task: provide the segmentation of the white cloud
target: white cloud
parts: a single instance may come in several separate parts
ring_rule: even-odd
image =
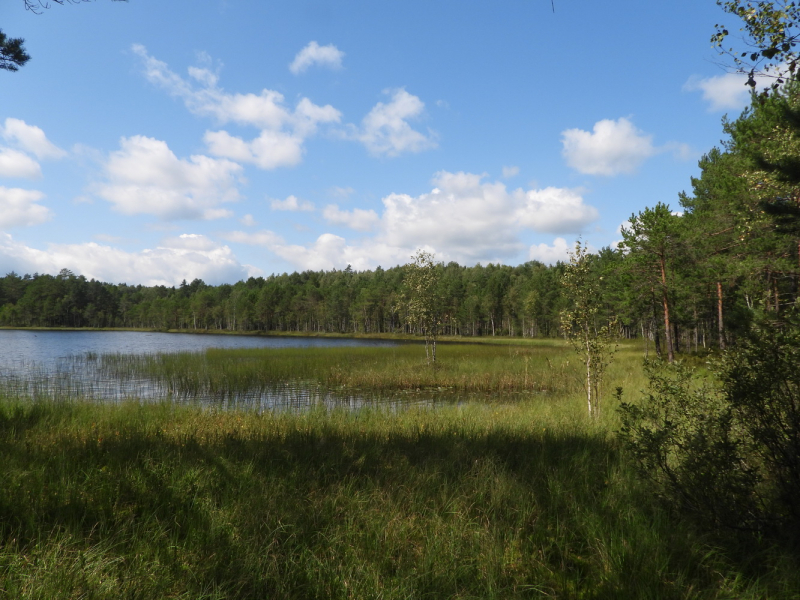
[[[344,56],[344,52],[340,51],[332,44],[324,46],[320,46],[316,41],[312,41],[297,54],[292,62],[289,66],[290,71],[296,75],[302,73],[311,66],[316,65],[326,67],[333,69],[340,69],[342,66],[342,60]]]
[[[218,81],[218,75],[212,72],[208,69],[196,67],[188,67],[188,74],[195,80],[208,87],[215,87]]]
[[[362,142],[372,155],[396,156],[405,152],[419,152],[437,147],[435,133],[429,131],[427,135],[413,129],[408,121],[419,118],[423,113],[425,104],[417,97],[402,89],[391,91],[391,101],[386,104],[378,102],[363,120],[360,129],[351,125],[347,137]]]
[[[606,119],[596,122],[592,132],[576,129],[569,129],[562,132],[562,153],[570,167],[584,174],[610,176],[633,173],[645,160],[658,152],[652,142],[652,136],[639,130],[626,118],[621,118],[615,121]]]
[[[296,196],[290,195],[284,200],[280,200],[274,199],[269,203],[272,210],[286,211],[293,211],[312,212],[315,208],[313,203],[299,200]]]
[[[223,237],[232,242],[263,246],[298,269],[305,270],[330,270],[336,268],[343,268],[348,264],[357,270],[365,270],[380,265],[402,264],[408,261],[411,252],[406,249],[393,248],[384,243],[373,240],[357,245],[348,244],[345,238],[329,233],[322,234],[310,245],[289,244],[279,235],[271,231],[265,230],[254,234],[237,231],[228,233]]]
[[[220,248],[218,244],[206,236],[199,234],[183,234],[173,237],[167,237],[162,240],[161,245],[163,247],[177,250],[206,251],[211,251]]]
[[[13,118],[6,118],[4,126],[0,127],[0,133],[4,139],[15,144],[24,151],[34,154],[39,159],[57,159],[66,156],[66,152],[49,141],[41,128],[27,124],[21,120]]]
[[[519,174],[519,167],[515,166],[504,166],[502,169],[502,176],[507,179],[514,177]]]
[[[123,214],[149,214],[165,219],[210,219],[230,216],[230,211],[218,208],[219,204],[236,201],[240,198],[235,182],[243,168],[239,165],[227,160],[194,155],[187,160],[176,157],[165,142],[144,136],[135,136],[120,139],[121,149],[111,154],[105,166],[107,182],[96,187],[97,194],[110,202]]]
[[[237,231],[225,233],[222,237],[228,241],[250,245],[272,246],[283,242],[283,239],[277,234],[268,230],[252,233]]]
[[[349,228],[359,231],[370,231],[377,225],[380,219],[377,213],[373,210],[355,209],[351,211],[340,210],[338,205],[332,204],[325,207],[323,211],[323,218],[330,223],[334,224],[343,225]]]
[[[246,214],[240,219],[240,223],[248,227],[252,227],[256,225],[257,223],[255,219],[252,214]]]
[[[543,243],[536,245],[532,245],[529,250],[529,259],[552,265],[559,261],[566,261],[569,257],[569,253],[574,248],[567,244],[566,240],[562,237],[554,238],[553,245],[548,245]]]
[[[702,93],[703,100],[709,103],[708,110],[712,112],[741,109],[748,105],[750,88],[746,86],[747,76],[739,73],[727,73],[722,75],[703,78],[695,75],[689,78],[683,86],[683,91],[693,92],[698,91]]]
[[[385,209],[381,220],[386,241],[393,246],[413,249],[428,243],[459,262],[495,261],[517,254],[522,247],[518,236],[525,230],[551,233],[580,231],[584,226],[598,218],[597,210],[583,203],[581,196],[574,191],[556,188],[526,191],[520,188],[509,191],[504,184],[483,182],[482,175],[441,172],[434,177],[434,191],[416,197],[400,194],[393,194],[383,199]]]
[[[741,73],[727,73],[720,75],[703,78],[697,75],[691,76],[683,86],[683,91],[690,92],[701,92],[703,100],[709,103],[708,112],[720,112],[728,110],[743,110],[750,102],[750,87],[746,85],[748,75]],[[756,90],[760,91],[770,86],[775,80],[769,77],[756,78]]]
[[[0,228],[7,228],[21,226],[33,226],[52,219],[52,212],[46,207],[36,203],[45,196],[41,192],[33,190],[26,190],[18,188],[7,188],[0,185]]]
[[[42,174],[40,165],[26,154],[14,149],[0,147],[0,177],[17,178],[36,179],[41,178]]]
[[[307,98],[301,98],[292,110],[286,106],[284,96],[277,91],[265,89],[259,94],[229,94],[217,86],[219,76],[204,68],[192,67],[189,74],[201,87],[196,86],[170,70],[167,64],[149,55],[143,46],[136,44],[131,49],[143,60],[145,77],[152,83],[160,87],[173,96],[181,99],[189,110],[197,115],[214,117],[220,124],[232,122],[261,129],[261,134],[250,142],[224,131],[208,131],[204,137],[211,154],[243,162],[249,162],[265,170],[296,165],[302,160],[303,148],[306,139],[315,134],[320,124],[339,123],[342,114],[331,105],[317,106]]]
[[[8,234],[0,233],[0,272],[30,273],[34,272],[56,274],[64,267],[87,278],[110,282],[149,285],[177,285],[184,279],[190,281],[198,277],[211,284],[225,283],[259,275],[260,271],[250,266],[240,264],[229,247],[204,240],[197,240],[198,235],[176,238],[159,247],[138,252],[127,252],[111,246],[94,243],[70,244],[52,244],[45,250],[33,248],[16,241]]]
[[[404,194],[392,194],[384,198],[382,214],[373,216],[367,211],[343,211],[334,206],[326,208],[326,219],[366,230],[368,225],[375,234],[352,243],[341,237],[326,232],[309,245],[288,244],[277,234],[268,230],[258,233],[232,232],[224,236],[230,241],[264,246],[299,269],[342,268],[348,264],[361,269],[405,263],[417,248],[423,248],[436,253],[438,259],[468,264],[479,262],[501,262],[505,259],[517,259],[527,248],[521,237],[532,232],[557,233],[576,233],[598,218],[597,210],[585,204],[576,191],[548,187],[540,190],[507,189],[501,182],[483,182],[483,176],[474,174],[441,172],[434,177],[432,191],[415,197]]]
[[[279,131],[263,130],[258,138],[248,142],[238,137],[232,136],[225,131],[206,132],[204,139],[211,154],[255,165],[266,170],[297,165],[302,161],[304,139],[298,136],[287,134]]]

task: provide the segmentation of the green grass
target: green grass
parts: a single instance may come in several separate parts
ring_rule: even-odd
[[[438,361],[433,365],[426,364],[422,346],[407,344],[391,347],[359,347],[210,350],[200,353],[179,353],[148,355],[103,355],[102,360],[107,372],[122,378],[147,376],[179,395],[231,396],[259,390],[269,390],[288,381],[307,382],[330,389],[368,392],[372,395],[390,395],[398,392],[421,391],[448,392],[462,394],[498,394],[539,392],[571,394],[580,390],[582,378],[572,350],[560,340],[549,340],[545,343],[505,345],[485,344],[439,344]]]
[[[742,548],[733,540],[703,534],[665,510],[638,479],[616,443],[614,400],[608,399],[601,421],[590,422],[580,391],[569,378],[569,355],[551,347],[551,368],[535,351],[499,346],[497,355],[455,345],[444,350],[439,373],[455,381],[472,367],[445,367],[448,360],[467,361],[470,351],[498,382],[505,359],[519,378],[527,356],[529,373],[562,370],[551,393],[494,395],[492,400],[431,408],[332,410],[321,407],[300,413],[210,410],[169,404],[42,402],[0,396],[0,598],[142,598],[384,598],[657,598],[800,598],[798,558],[757,542]],[[610,389],[621,384],[629,395],[644,386],[637,347],[625,347],[608,373]],[[354,356],[347,386],[372,368],[369,356]],[[274,366],[270,373],[327,370],[311,361],[303,367]],[[409,381],[422,366],[417,346],[402,381]],[[403,364],[405,349],[399,349],[395,366]]]

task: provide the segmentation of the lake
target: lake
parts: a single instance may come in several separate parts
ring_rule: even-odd
[[[337,394],[309,383],[287,382],[271,390],[233,398],[212,398],[208,397],[174,398],[160,385],[144,378],[120,379],[108,375],[102,364],[103,354],[145,354],[187,352],[201,352],[210,348],[285,348],[358,346],[363,347],[383,347],[397,345],[394,341],[336,338],[223,335],[215,334],[192,334],[126,331],[62,331],[0,330],[0,388],[14,394],[57,399],[86,398],[101,401],[119,401],[127,399],[156,400],[171,398],[175,400],[198,402],[223,407],[245,406],[259,410],[283,409],[298,410],[320,403],[357,408],[368,402],[362,397]]]

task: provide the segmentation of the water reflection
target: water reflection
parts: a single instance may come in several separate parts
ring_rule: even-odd
[[[456,402],[453,394],[430,392],[398,393],[386,395],[366,394],[340,389],[328,389],[312,381],[291,381],[268,385],[245,391],[214,391],[202,388],[191,391],[182,391],[154,378],[129,374],[121,375],[113,366],[115,355],[99,355],[92,350],[82,354],[62,356],[43,362],[19,358],[6,362],[0,370],[0,392],[13,396],[52,401],[91,400],[102,402],[120,402],[132,400],[151,402],[167,401],[225,409],[243,409],[260,411],[304,411],[316,406],[354,410],[374,405],[396,410],[417,406],[434,406]]]

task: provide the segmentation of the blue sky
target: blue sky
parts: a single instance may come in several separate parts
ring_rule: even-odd
[[[464,264],[562,260],[579,236],[595,249],[617,242],[619,227],[632,213],[662,201],[678,208],[678,192],[688,189],[699,158],[722,139],[721,116],[737,116],[748,100],[742,76],[726,73],[709,41],[718,21],[735,30],[739,25],[711,0],[644,1],[557,0],[554,13],[548,0],[328,2],[304,0],[265,2],[228,0],[96,2],[52,7],[38,15],[25,11],[23,0],[10,0],[2,7],[0,26],[7,35],[23,38],[32,60],[16,73],[0,72],[0,273],[56,273],[63,268],[103,281],[171,285],[199,277],[212,284],[297,270],[389,267],[406,262],[419,247],[434,252],[437,259]]]

